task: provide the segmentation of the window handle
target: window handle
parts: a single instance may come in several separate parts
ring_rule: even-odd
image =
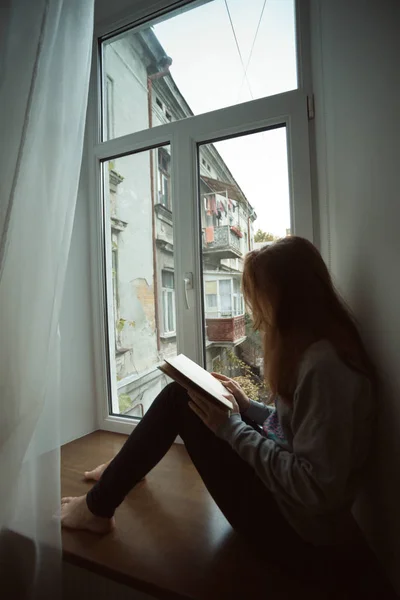
[[[193,273],[187,272],[189,273],[185,273],[183,281],[184,285],[184,293],[185,299],[186,309],[190,309],[188,295],[188,290],[194,289],[193,288]]]

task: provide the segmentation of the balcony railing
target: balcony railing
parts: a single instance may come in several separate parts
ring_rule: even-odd
[[[203,254],[211,254],[219,259],[232,258],[239,258],[243,255],[240,249],[240,239],[235,231],[233,231],[230,225],[224,225],[222,226],[218,226],[206,228],[203,228],[202,247],[203,245]]]
[[[206,318],[206,324],[207,338],[209,342],[234,343],[244,340],[246,336],[245,329],[245,319],[244,315],[235,316],[222,318]]]

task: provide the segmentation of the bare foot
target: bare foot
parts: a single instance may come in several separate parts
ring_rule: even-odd
[[[115,521],[114,517],[110,519],[98,517],[92,514],[89,510],[86,503],[86,496],[82,496],[78,497],[66,497],[61,499],[61,525],[66,528],[87,530],[96,533],[103,534],[111,532],[115,526]]]
[[[111,462],[111,460],[106,463],[102,464],[98,466],[94,469],[90,471],[85,471],[84,473],[84,477],[86,480],[90,480],[99,481],[103,473],[107,467]]]

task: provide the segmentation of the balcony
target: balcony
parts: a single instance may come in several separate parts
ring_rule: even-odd
[[[209,343],[217,343],[220,345],[232,345],[236,346],[244,341],[246,337],[245,330],[245,319],[244,315],[239,315],[237,316],[214,318],[206,318],[206,325],[207,339]]]
[[[240,236],[233,230],[231,225],[225,225],[215,227],[203,228],[202,243],[203,255],[211,255],[217,260],[232,258],[238,258],[242,257],[242,253],[240,249]]]

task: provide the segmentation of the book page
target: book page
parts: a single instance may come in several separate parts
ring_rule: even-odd
[[[207,392],[218,399],[222,403],[232,408],[231,402],[224,397],[224,394],[229,394],[229,391],[215,378],[205,370],[183,354],[176,355],[176,357],[165,359],[166,362],[175,368],[188,378]]]

